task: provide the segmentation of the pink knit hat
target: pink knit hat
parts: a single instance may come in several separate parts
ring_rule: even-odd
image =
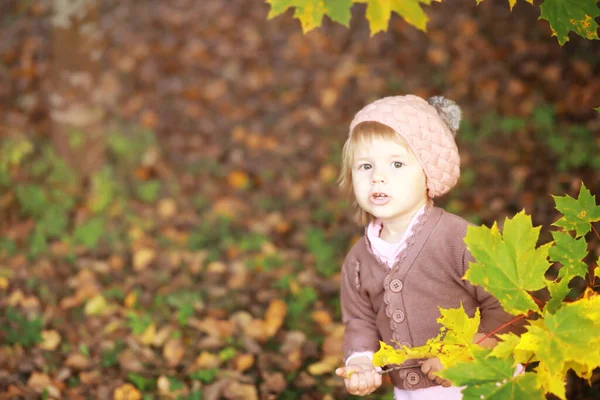
[[[418,96],[408,95],[386,97],[378,100],[366,106],[357,113],[350,125],[350,135],[358,123],[369,121],[374,121],[387,125],[403,137],[423,168],[427,180],[428,196],[432,198],[443,195],[456,185],[460,174],[460,158],[454,137],[458,128],[461,116],[460,108],[454,102],[439,96],[433,97],[426,101]]]

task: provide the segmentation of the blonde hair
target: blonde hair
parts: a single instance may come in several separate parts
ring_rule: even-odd
[[[355,219],[358,224],[365,226],[371,222],[374,218],[371,214],[365,211],[359,206],[354,194],[352,182],[352,166],[356,149],[364,145],[374,139],[391,140],[403,146],[409,150],[407,143],[395,130],[384,124],[373,121],[366,121],[358,124],[352,131],[349,137],[344,144],[342,152],[342,164],[338,183],[343,193],[348,199],[352,201],[352,205],[356,210]]]

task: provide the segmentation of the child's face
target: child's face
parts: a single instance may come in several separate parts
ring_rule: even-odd
[[[426,177],[418,161],[410,149],[394,141],[383,139],[374,139],[359,147],[355,150],[352,168],[352,181],[355,196],[360,207],[367,212],[385,222],[393,222],[396,218],[411,217],[427,202]]]

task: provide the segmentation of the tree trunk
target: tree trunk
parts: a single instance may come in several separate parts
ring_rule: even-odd
[[[49,99],[50,113],[52,124],[52,138],[58,153],[83,177],[88,177],[101,168],[104,162],[104,111],[94,100],[94,95],[98,90],[100,71],[99,59],[101,51],[101,39],[99,27],[98,0],[54,0],[54,12],[52,20],[53,32],[53,57],[52,86]]]

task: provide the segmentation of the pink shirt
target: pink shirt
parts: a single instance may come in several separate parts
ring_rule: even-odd
[[[418,219],[423,213],[425,209],[425,204],[415,213],[400,242],[396,243],[390,243],[380,238],[380,233],[383,226],[380,220],[376,220],[370,223],[367,228],[367,236],[371,244],[371,248],[373,252],[379,259],[387,264],[391,269],[398,255],[406,245],[406,240],[412,232],[414,225]]]

